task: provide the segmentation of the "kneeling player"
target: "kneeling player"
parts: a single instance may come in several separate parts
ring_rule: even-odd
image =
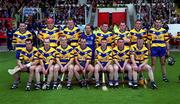
[[[20,54],[18,61],[18,63],[17,63],[19,68],[21,69],[13,75],[15,80],[11,88],[12,89],[14,89],[18,87],[18,85],[20,77],[20,72],[28,71],[29,72],[29,76],[28,81],[26,86],[26,90],[28,90],[29,91],[31,87],[31,83],[34,75],[34,71],[36,67],[37,62],[38,64],[37,56],[37,52],[38,52],[36,48],[31,45],[33,44],[31,39],[26,39],[25,44],[26,44],[26,48],[23,48]]]
[[[90,61],[92,56],[92,52],[91,48],[89,48],[86,44],[86,40],[85,38],[81,38],[80,41],[80,46],[76,47],[75,50],[76,55],[75,58],[75,62],[76,64],[74,68],[74,72],[77,79],[78,80],[81,87],[84,86],[85,86],[89,83],[86,83],[86,71],[88,71],[89,72],[87,78],[87,82],[89,82],[89,80],[92,76],[94,71],[94,67],[90,64]],[[83,82],[80,78],[79,72],[82,71],[85,80]]]
[[[119,39],[118,41],[117,39],[117,45],[114,49],[113,47],[114,64],[114,78],[115,82],[114,86],[118,86],[119,85],[118,76],[119,78],[118,74],[118,70],[119,71],[123,72],[124,75],[124,71],[128,71],[128,78],[129,82],[128,84],[131,88],[132,84],[132,81],[131,83],[132,77],[132,69],[129,63],[128,64],[130,52],[129,46],[125,46],[124,44],[124,40],[123,39]]]
[[[154,81],[154,77],[153,72],[151,66],[147,64],[148,60],[148,50],[145,46],[144,44],[144,40],[140,38],[137,41],[137,46],[136,44],[133,48],[132,46],[131,52],[132,50],[131,57],[133,72],[133,78],[134,84],[133,82],[133,87],[136,88],[138,87],[137,80],[137,72],[140,72],[144,70],[148,71],[148,75],[150,79],[151,83],[151,87],[152,89],[156,89],[157,87]]]
[[[112,58],[112,51],[111,47],[108,47],[107,45],[107,41],[104,37],[102,40],[101,38],[101,46],[97,48],[95,52],[96,58],[95,62],[96,60],[95,70],[94,74],[95,74],[96,83],[95,87],[99,87],[100,86],[99,79],[99,72],[101,71],[105,72],[105,71],[109,72],[109,86],[113,86],[113,76],[114,72],[113,67],[111,64]]]
[[[35,72],[36,78],[36,88],[34,89],[38,89],[36,90],[40,89],[40,72],[44,72],[43,73],[44,76],[49,75],[47,76],[47,80],[46,84],[43,85],[43,89],[48,89],[46,90],[50,89],[50,84],[52,80],[54,73],[54,65],[53,65],[54,63],[56,51],[54,48],[50,47],[50,40],[51,39],[48,38],[44,39],[44,47],[41,47],[39,50],[39,55],[38,55],[40,60],[40,64],[37,68],[36,66]]]
[[[56,81],[57,83],[58,74],[59,70],[64,74],[67,70],[68,72],[68,77],[67,88],[70,89],[72,87],[71,82],[73,75],[73,69],[74,67],[73,62],[74,58],[73,54],[74,54],[73,48],[69,45],[67,43],[67,37],[63,36],[60,39],[60,44],[61,44],[58,48],[57,46],[57,50],[56,59],[57,63],[54,68],[55,73],[54,74],[54,80],[55,82],[53,86],[55,89],[57,86]],[[61,80],[63,78],[63,74],[62,76]]]

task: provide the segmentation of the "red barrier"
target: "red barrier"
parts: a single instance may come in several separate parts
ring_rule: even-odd
[[[108,12],[104,12],[102,13],[98,13],[98,26],[100,26],[104,23],[110,24],[109,23],[109,13]]]
[[[121,23],[119,22],[125,22],[126,24],[126,12],[113,12],[112,15],[112,24],[115,25],[115,24],[118,25]]]

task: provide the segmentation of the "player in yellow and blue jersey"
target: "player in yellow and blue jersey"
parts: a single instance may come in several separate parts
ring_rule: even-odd
[[[109,27],[107,23],[103,23],[100,29],[96,34],[96,44],[97,48],[99,45],[100,47],[101,39],[106,38],[108,43],[107,42],[107,46],[112,46],[114,41],[115,35],[107,29],[109,29]]]
[[[118,71],[123,72],[128,71],[128,78],[129,82],[128,84],[131,88],[132,84],[132,69],[130,63],[129,65],[130,55],[130,47],[125,45],[125,40],[121,38],[117,40],[117,44],[113,49],[113,56],[114,66],[113,64],[114,70],[114,82],[115,80],[114,86],[119,86],[118,75],[119,77]]]
[[[81,87],[84,86],[86,86],[87,85],[89,80],[92,76],[94,71],[94,68],[92,64],[91,63],[92,52],[91,48],[86,45],[86,39],[84,38],[80,38],[80,44],[79,46],[75,48],[75,54],[76,54],[75,58],[75,62],[76,64],[74,68],[74,73],[77,79],[78,80]],[[84,77],[85,80],[83,82],[80,78],[79,71],[81,71],[84,75],[85,79]],[[87,78],[86,77],[86,73],[88,74]],[[87,72],[88,70],[88,73]]]
[[[116,45],[118,39],[123,39],[125,43],[126,47],[127,46],[131,45],[129,44],[130,42],[130,40],[128,36],[129,36],[129,31],[127,29],[126,23],[125,22],[121,22],[119,26],[119,28],[114,30],[115,34],[115,41],[114,39]]]
[[[15,47],[16,53],[16,59],[18,59],[21,51],[23,47],[24,49],[26,47],[25,42],[26,39],[32,39],[33,37],[31,32],[27,31],[27,25],[24,23],[20,23],[19,26],[19,30],[18,30],[13,34],[13,38],[12,43]]]
[[[59,46],[55,49],[57,50],[56,59],[56,64],[54,68],[54,86],[53,84],[54,89],[58,87],[57,86],[56,82],[58,77],[58,73],[59,71],[63,73],[66,73],[64,72],[68,71],[68,78],[67,87],[69,90],[72,86],[72,84],[71,83],[74,72],[73,71],[74,67],[73,63],[74,65],[74,51],[73,46],[72,48],[69,44],[68,46],[67,40],[68,41],[66,36],[61,36],[60,39],[60,46]]]
[[[137,44],[133,46],[135,47],[131,47],[131,57],[133,72],[133,88],[137,88],[138,87],[137,80],[137,72],[141,72],[145,70],[148,72],[148,76],[151,82],[151,88],[153,89],[157,89],[157,87],[154,81],[154,77],[152,69],[150,65],[148,65],[148,50],[146,46],[144,45],[144,41],[142,37],[139,37],[137,40]]]
[[[80,36],[81,32],[79,28],[76,26],[75,25],[74,20],[73,19],[69,19],[67,25],[66,27],[65,25],[65,27],[61,33],[61,35],[65,35],[66,36],[68,40],[68,44],[74,48],[77,46],[78,46],[78,40]]]
[[[143,38],[146,43],[147,39],[147,34],[146,29],[145,31],[142,27],[142,21],[141,20],[137,20],[135,23],[135,27],[131,30],[130,29],[130,33],[128,37],[130,38],[131,46],[135,45],[137,43],[137,39],[140,37],[144,37]]]
[[[50,46],[54,48],[56,48],[58,45],[59,38],[60,36],[60,32],[58,28],[54,27],[54,20],[52,18],[48,18],[50,19],[47,19],[47,27],[40,31],[38,37],[42,42],[45,38],[49,38],[50,40]]]
[[[49,38],[45,38],[44,41],[44,46],[40,48],[39,47],[38,53],[39,51],[38,57],[40,61],[40,65],[37,67],[36,67],[35,71],[36,69],[36,82],[38,86],[40,83],[40,72],[43,72],[44,75],[47,75],[47,80],[46,84],[43,85],[44,90],[45,89],[49,89],[50,87],[50,82],[54,79],[52,79],[54,75],[54,68],[55,60],[56,50],[54,48],[50,47],[50,40]],[[37,88],[38,90],[38,87]]]
[[[31,84],[34,74],[35,69],[39,61],[38,60],[38,50],[34,47],[31,45],[33,44],[32,39],[26,39],[25,41],[26,47],[21,49],[21,52],[17,62],[18,66],[20,69],[20,71],[19,71],[13,75],[14,77],[14,82],[11,88],[12,89],[14,89],[18,87],[18,85],[20,77],[20,73],[23,72],[27,72],[27,71],[29,72],[29,76],[28,81],[26,86],[26,90],[28,90],[28,92],[31,88]],[[31,66],[30,67],[26,66],[28,64],[31,63]]]
[[[149,41],[151,52],[149,51],[151,53],[152,59],[152,66],[153,70],[155,70],[156,58],[158,57],[160,58],[161,66],[162,71],[163,81],[168,82],[168,80],[166,74],[166,67],[165,63],[166,65],[165,59],[166,61],[166,54],[168,57],[169,53],[169,41],[170,37],[167,31],[167,29],[166,31],[163,27],[162,29],[162,24],[161,20],[157,19],[156,20],[154,26],[154,27],[149,30],[148,38],[150,42]]]
[[[96,85],[94,86],[98,87],[100,86],[99,79],[99,72],[102,71],[108,71],[109,73],[109,85],[112,86],[113,86],[113,76],[114,72],[112,64],[112,48],[109,46],[107,46],[108,42],[104,37],[102,40],[101,38],[101,46],[97,48],[96,47],[95,54],[95,63],[96,61],[95,68],[95,73],[94,71],[96,83]]]

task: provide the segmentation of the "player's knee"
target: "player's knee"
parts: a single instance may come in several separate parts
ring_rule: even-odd
[[[162,59],[161,64],[161,65],[165,65],[166,64],[164,59],[163,61]]]
[[[118,72],[119,69],[118,68],[114,68],[114,72]]]
[[[155,65],[156,63],[156,59],[152,59],[152,65]]]
[[[35,66],[31,66],[29,69],[31,70],[29,71],[35,71]]]
[[[113,73],[114,71],[113,67],[111,66],[108,67],[110,73]]]
[[[119,68],[117,67],[119,66],[115,65],[113,67],[115,72],[117,72]]]
[[[54,69],[60,69],[59,65],[56,64],[54,67]]]
[[[59,70],[59,68],[54,68],[54,72],[57,73]]]
[[[54,68],[52,67],[50,67],[49,72],[53,72],[54,70]]]
[[[74,70],[76,73],[79,69],[79,66],[77,65],[75,65]]]
[[[73,70],[74,68],[74,66],[72,64],[68,66],[68,69]]]
[[[98,73],[100,69],[99,68],[95,68],[94,72],[97,73]]]
[[[88,66],[89,72],[94,72],[94,67],[91,65]]]
[[[94,68],[95,72],[96,72],[100,70],[100,69],[99,65],[95,65],[95,70]]]
[[[135,71],[139,68],[136,66],[134,66],[132,67],[133,71]]]
[[[39,73],[41,69],[40,67],[36,67],[35,70],[36,73]]]

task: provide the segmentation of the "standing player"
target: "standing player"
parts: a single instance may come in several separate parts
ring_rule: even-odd
[[[150,41],[150,45],[152,60],[152,67],[153,71],[155,70],[156,60],[158,56],[160,59],[161,67],[162,71],[163,81],[168,82],[168,80],[166,74],[166,64],[165,66],[166,55],[169,55],[169,38],[170,38],[167,32],[167,29],[166,31],[163,27],[162,29],[162,24],[161,20],[157,19],[156,20],[154,26],[156,27],[151,28],[149,31],[148,38]]]
[[[96,83],[95,87],[99,87],[100,86],[99,79],[99,72],[101,71],[105,71],[109,72],[109,86],[113,86],[113,78],[114,70],[112,64],[111,66],[112,58],[112,48],[108,46],[107,45],[108,42],[107,41],[104,37],[102,40],[101,38],[101,46],[97,48],[95,52],[96,58],[95,60],[96,62],[94,76],[95,74]]]
[[[157,87],[154,81],[154,77],[152,69],[150,65],[148,65],[148,49],[145,47],[144,42],[144,41],[141,37],[137,39],[137,45],[136,45],[133,47],[131,47],[131,57],[133,72],[133,88],[137,88],[138,87],[137,80],[137,72],[141,72],[145,70],[148,72],[148,76],[151,82],[151,84],[150,84],[152,89],[156,89]]]
[[[132,81],[131,83],[132,79],[132,70],[131,66],[128,62],[130,58],[130,51],[129,46],[126,46],[124,45],[125,43],[123,39],[118,39],[117,42],[117,46],[113,48],[113,52],[114,66],[113,65],[114,69],[114,79],[115,83],[114,86],[119,86],[118,75],[118,71],[119,71],[123,72],[123,75],[125,70],[126,71],[128,71],[128,78],[129,82],[128,84],[131,88],[132,84]]]
[[[24,23],[20,23],[19,26],[19,30],[14,33],[13,38],[13,42],[12,40],[14,47],[15,45],[16,55],[16,59],[20,59],[19,58],[20,53],[23,47],[24,49],[26,47],[25,42],[26,39],[32,39],[33,37],[32,38],[32,33],[28,31],[27,30],[27,25]]]
[[[142,21],[141,20],[137,20],[135,23],[135,27],[131,30],[129,36],[128,37],[130,38],[131,46],[135,45],[137,43],[137,39],[140,37],[144,37],[143,38],[146,42],[147,38],[147,33],[142,27]]]
[[[85,32],[82,33],[80,37],[86,39],[86,42],[87,46],[91,48],[92,52],[91,63],[94,64],[94,60],[95,56],[94,57],[95,49],[95,40],[96,38],[95,33],[94,35],[91,28],[91,24],[90,26],[89,24],[85,26]]]
[[[130,39],[128,38],[129,32],[130,31],[127,31],[126,27],[127,29],[127,27],[125,23],[126,22],[121,22],[119,26],[119,29],[118,30],[114,30],[115,34],[116,34],[115,39],[115,43],[116,43],[118,39],[123,39],[125,43],[125,45],[129,45]]]
[[[36,78],[36,89],[40,89],[40,72],[43,72],[43,76],[44,75],[46,76],[47,74],[47,80],[46,84],[43,85],[43,89],[48,89],[46,90],[50,89],[50,84],[53,78],[54,72],[54,68],[55,58],[56,50],[54,48],[50,47],[50,40],[49,38],[45,38],[44,41],[44,46],[39,49],[39,53],[38,56],[40,61],[40,65],[36,67],[35,71],[37,72],[35,72]]]
[[[38,36],[39,39],[43,42],[43,41],[45,38],[49,38],[50,40],[50,46],[54,48],[56,48],[58,44],[59,34],[59,29],[55,27],[54,26],[54,20],[52,18],[48,18],[47,21],[47,27],[45,29],[41,30]]]
[[[137,20],[135,23],[135,27],[131,30],[129,36],[128,36],[130,39],[130,43],[131,47],[135,46],[137,43],[137,39],[141,37],[142,38],[143,38],[146,43],[145,42],[146,47],[148,42],[147,41],[147,32],[143,29],[142,25],[142,21],[141,20]],[[143,79],[143,77],[141,73],[139,75],[140,79],[144,80]]]
[[[76,27],[73,19],[69,19],[66,27],[63,29],[62,34],[63,35],[65,35],[67,37],[69,45],[74,48],[77,46],[78,46],[78,39],[80,36],[81,31],[80,30],[78,27]]]
[[[36,48],[32,46],[33,43],[31,39],[26,39],[26,42],[25,40],[26,47],[24,48],[22,48],[20,55],[18,59],[18,63],[17,61],[18,67],[20,67],[20,71],[19,71],[13,75],[14,77],[14,82],[11,88],[12,89],[14,89],[18,87],[19,79],[20,78],[19,73],[22,72],[29,71],[29,76],[28,81],[26,86],[26,90],[30,91],[29,90],[31,89],[31,85],[32,79],[34,75],[34,73],[36,66],[38,63],[37,56],[38,52]],[[28,64],[31,63],[31,66],[29,67],[27,67],[27,63]]]
[[[56,80],[57,82],[58,73],[59,69],[62,73],[66,73],[64,72],[68,71],[68,78],[67,87],[69,90],[72,86],[71,82],[72,80],[73,74],[74,64],[73,66],[74,58],[74,52],[73,48],[69,45],[67,43],[67,37],[65,36],[61,36],[60,39],[60,46],[57,47],[56,62],[57,62],[54,69],[54,80],[55,82],[53,86],[54,87],[56,88],[57,87]]]
[[[89,72],[87,78],[87,82],[89,82],[89,81],[92,76],[94,71],[94,67],[90,64],[92,55],[92,51],[91,48],[89,48],[86,44],[86,40],[85,38],[81,38],[80,41],[80,46],[76,47],[75,50],[76,55],[75,58],[75,62],[76,64],[74,68],[74,73],[81,86],[81,87],[89,83],[86,83],[86,72],[87,74],[86,70],[87,71]],[[82,71],[83,75],[84,75],[85,81],[82,81],[80,78],[79,71]]]
[[[96,44],[97,48],[99,45],[100,47],[101,39],[106,38],[107,40],[107,46],[112,46],[113,44],[112,45],[114,38],[114,34],[112,32],[108,31],[109,27],[107,23],[103,23],[99,31],[97,32],[96,37]]]

